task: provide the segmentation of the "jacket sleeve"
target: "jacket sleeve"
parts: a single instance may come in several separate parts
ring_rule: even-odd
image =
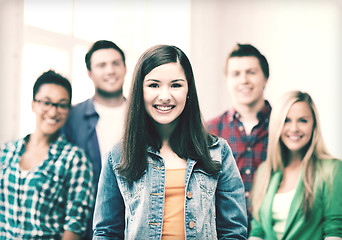
[[[222,157],[222,168],[219,175],[218,183],[216,193],[216,217],[217,235],[219,239],[247,239],[247,221],[246,202],[244,192],[244,186],[233,155],[230,148],[225,140],[221,139],[222,147],[221,153]]]
[[[125,210],[124,203],[117,181],[116,176],[113,169],[113,154],[110,152],[104,156],[105,160],[101,172],[99,182],[94,214],[93,227],[94,232],[93,236],[93,240],[116,239],[124,239],[125,217]]]
[[[329,167],[330,170],[332,170],[332,174],[329,175],[334,177],[325,182],[323,193],[323,199],[324,215],[323,217],[324,221],[323,223],[324,237],[334,236],[337,237],[342,237],[342,195],[341,191],[342,181],[342,161],[338,160],[334,160],[332,164]]]

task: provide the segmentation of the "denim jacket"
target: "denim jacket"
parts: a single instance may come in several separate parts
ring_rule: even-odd
[[[120,164],[121,150],[121,144],[117,144],[105,157],[107,158],[101,172],[93,222],[94,234],[93,240],[108,239],[161,239],[163,223],[165,187],[165,168],[164,161],[159,152],[148,147],[148,166],[142,177],[137,181],[129,182],[118,173],[117,168]],[[246,204],[245,204],[244,187],[231,150],[226,141],[220,138],[210,146],[210,153],[213,160],[221,162],[223,167],[217,174],[210,174],[196,166],[196,161],[188,158],[187,163],[185,179],[184,213],[185,239],[246,239],[247,233]]]

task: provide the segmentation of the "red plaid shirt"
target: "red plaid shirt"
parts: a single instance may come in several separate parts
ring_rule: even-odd
[[[251,190],[253,177],[255,172],[262,161],[266,159],[268,139],[268,127],[271,107],[268,101],[265,101],[265,105],[261,111],[257,115],[259,122],[251,131],[250,135],[246,135],[242,122],[241,123],[239,113],[233,109],[229,110],[217,118],[211,120],[207,123],[207,127],[210,133],[214,135],[219,136],[227,140],[231,148],[245,186],[245,195],[248,200],[248,198]]]

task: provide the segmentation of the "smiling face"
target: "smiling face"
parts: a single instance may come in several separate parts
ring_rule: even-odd
[[[175,126],[178,118],[183,111],[187,100],[188,88],[188,84],[183,69],[179,63],[167,63],[155,68],[145,76],[143,84],[143,92],[145,108],[148,115],[157,123],[161,125],[166,125]]]
[[[61,113],[54,105],[49,108],[45,105],[44,107],[45,102],[56,103],[64,105],[64,104],[69,105],[70,97],[67,90],[62,86],[54,84],[42,84],[35,96],[35,101],[32,102],[32,109],[36,116],[36,132],[46,136],[50,136],[56,133],[64,124],[68,116],[69,110],[64,109]]]
[[[267,82],[267,78],[265,77],[260,65],[258,58],[253,56],[245,56],[243,57],[233,57],[228,60],[228,68],[227,75],[228,87],[232,95],[234,101],[237,106],[246,105],[251,107],[255,105],[264,103],[264,97],[263,93]]]
[[[301,153],[301,151],[309,142],[312,136],[313,129],[314,123],[313,115],[308,103],[304,102],[296,102],[290,108],[285,121],[282,131],[281,136],[281,140],[287,148],[287,149],[293,153]]]
[[[116,93],[122,91],[122,89],[126,72],[126,67],[123,61],[121,54],[117,51],[111,48],[107,49],[101,49],[94,52],[91,57],[91,70],[87,72],[89,76],[93,82],[95,87],[96,93],[109,95],[108,94]]]

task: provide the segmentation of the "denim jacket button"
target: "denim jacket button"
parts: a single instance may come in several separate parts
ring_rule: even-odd
[[[188,199],[191,199],[192,197],[192,192],[190,191],[188,191],[186,196],[187,196]]]
[[[189,226],[191,229],[194,228],[195,224],[194,221],[190,221]]]

